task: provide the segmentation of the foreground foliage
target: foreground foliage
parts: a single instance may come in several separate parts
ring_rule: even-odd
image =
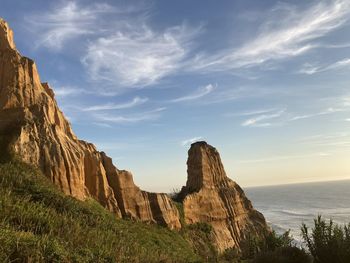
[[[335,225],[331,219],[328,223],[319,216],[314,221],[314,226],[311,230],[311,234],[308,228],[304,223],[302,229],[302,234],[306,244],[310,252],[314,258],[314,263],[346,263],[350,262],[350,224],[343,226]]]

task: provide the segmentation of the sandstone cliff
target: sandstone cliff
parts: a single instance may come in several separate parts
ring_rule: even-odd
[[[30,59],[22,56],[16,49],[13,39],[13,34],[7,23],[0,18],[0,157],[7,152],[13,152],[24,161],[38,167],[55,184],[65,193],[79,199],[94,198],[105,207],[120,217],[156,223],[175,229],[181,228],[179,212],[171,199],[165,194],[151,193],[140,190],[134,183],[131,172],[117,169],[113,164],[111,159],[105,153],[97,151],[96,147],[92,144],[78,139],[73,132],[69,123],[59,109],[55,100],[53,91],[47,83],[41,83],[35,63]],[[216,149],[203,142],[199,142],[192,145],[189,151],[188,163],[188,179],[179,196],[183,203],[185,222],[189,224],[200,222],[206,222],[213,226],[216,246],[220,251],[232,247],[241,247],[242,243],[250,235],[262,235],[268,230],[264,217],[254,209],[240,187],[226,176],[220,157]]]
[[[269,231],[267,224],[262,214],[255,210],[239,185],[227,177],[218,152],[215,148],[209,145],[205,142],[198,142],[191,145],[188,155],[188,159],[187,163],[188,169],[188,177],[187,182],[180,192],[179,197],[183,204],[185,221],[188,224],[203,222],[209,223],[213,227],[216,246],[220,251],[233,247],[240,248],[246,239],[253,236],[261,237]]]
[[[55,100],[53,91],[47,83],[41,83],[34,61],[21,55],[16,49],[13,39],[12,31],[4,20],[0,19],[0,136],[2,149],[0,154],[4,154],[5,149],[12,151],[24,161],[40,168],[45,175],[65,193],[82,200],[91,197],[95,199],[119,217],[123,216],[148,222],[154,222],[173,228],[180,228],[180,224],[177,209],[167,195],[143,192],[134,184],[131,173],[119,170],[114,167],[111,160],[105,154],[98,151],[93,144],[78,140],[71,128],[69,123],[59,109]]]

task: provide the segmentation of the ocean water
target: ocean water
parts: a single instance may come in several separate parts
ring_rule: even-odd
[[[280,234],[289,230],[295,240],[301,241],[301,224],[304,223],[309,226],[313,226],[313,219],[319,215],[328,220],[332,219],[335,223],[342,224],[350,223],[350,180],[344,181],[322,182],[287,185],[245,188],[245,192],[255,208],[263,214],[268,222],[275,231]]]

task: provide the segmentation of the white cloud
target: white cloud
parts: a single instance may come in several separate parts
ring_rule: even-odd
[[[142,87],[154,84],[167,76],[186,71],[231,71],[238,68],[242,69],[260,65],[266,62],[278,60],[299,55],[311,49],[328,45],[314,42],[318,39],[339,28],[347,21],[350,11],[350,2],[346,0],[337,0],[333,1],[323,1],[313,5],[305,10],[301,10],[292,5],[279,3],[271,12],[260,16],[267,17],[256,37],[245,43],[240,47],[230,48],[209,54],[200,53],[193,57],[194,51],[194,39],[202,31],[201,27],[194,28],[184,25],[169,27],[161,30],[150,27],[148,9],[144,7],[134,7],[129,4],[127,7],[113,6],[106,4],[89,4],[83,5],[76,1],[64,1],[53,9],[46,13],[27,17],[28,24],[35,33],[38,40],[37,45],[44,46],[56,50],[60,50],[73,40],[83,40],[79,44],[86,48],[81,60],[93,81],[98,81],[101,86],[117,89],[124,87]],[[334,67],[343,67],[350,61],[339,61]],[[318,68],[309,68],[304,71],[308,74],[313,74]]]
[[[281,116],[285,111],[285,109],[283,109],[274,112],[270,114],[264,114],[256,116],[252,118],[246,120],[241,124],[242,126],[259,127],[265,127],[273,125],[269,122],[266,122],[266,121],[277,118],[281,117]]]
[[[189,95],[188,95],[171,100],[171,102],[177,102],[190,101],[198,99],[204,96],[205,96],[210,93],[214,90],[214,86],[211,84],[207,85],[203,87],[200,87],[196,92]]]
[[[350,109],[346,107],[333,108],[333,107],[328,108],[325,110],[313,113],[297,115],[293,113],[288,113],[285,109],[279,110],[271,109],[271,110],[251,112],[247,112],[247,114],[235,115],[238,116],[244,116],[257,115],[242,122],[240,126],[247,127],[267,127],[279,125],[282,125],[296,121],[327,115],[349,111]],[[263,112],[265,114],[259,114]]]
[[[303,119],[306,119],[319,116],[326,115],[334,113],[348,111],[348,109],[344,108],[333,108],[331,107],[327,109],[326,110],[310,114],[298,115],[295,116],[289,119],[289,121],[295,121]]]
[[[112,126],[110,124],[97,122],[93,122],[92,124],[93,124],[100,127],[107,128],[112,128]]]
[[[109,13],[116,12],[115,8],[107,4],[95,4],[87,6],[80,6],[74,1],[69,1],[57,6],[53,9],[43,14],[42,13],[32,16],[27,17],[28,25],[30,25],[30,29],[35,31],[37,39],[36,46],[43,46],[55,50],[59,50],[70,40],[76,39],[84,35],[88,35],[95,34],[99,31],[98,24],[99,17]]]
[[[123,86],[147,86],[155,83],[164,77],[179,70],[181,64],[188,54],[192,39],[198,34],[198,29],[191,29],[184,25],[172,27],[167,29],[163,32],[156,32],[144,23],[143,25],[136,24],[123,28],[117,29],[112,35],[100,38],[94,42],[90,42],[86,54],[82,60],[90,74],[92,79],[96,81],[106,81]]]
[[[112,6],[104,3],[92,4],[83,4],[77,1],[63,1],[47,12],[33,15],[27,17],[28,30],[34,31],[37,40],[35,46],[44,46],[52,50],[58,51],[66,47],[70,47],[68,43],[82,46],[84,54],[81,59],[92,80],[117,89],[121,87],[138,86],[147,86],[155,83],[164,77],[178,71],[189,54],[194,37],[201,31],[201,27],[191,28],[184,24],[155,31],[148,23],[149,13],[149,7],[145,3],[127,4],[123,6],[116,4]]]
[[[61,97],[74,96],[86,93],[89,93],[83,89],[78,88],[74,87],[66,86],[62,86],[60,87],[52,89],[57,97]]]
[[[333,63],[326,66],[316,66],[308,63],[304,64],[302,68],[299,71],[299,73],[310,75],[317,73],[326,71],[331,70],[342,69],[340,68],[350,67],[350,58],[347,58],[343,59]]]
[[[225,114],[226,117],[239,116],[247,116],[263,114],[278,110],[275,108],[269,108],[267,109],[263,109],[248,111],[244,111],[240,112],[232,113]]]
[[[263,24],[261,32],[257,37],[239,48],[227,50],[211,56],[206,54],[200,55],[194,60],[191,65],[193,70],[211,70],[218,71],[257,66],[268,61],[272,61],[297,56],[319,46],[313,41],[324,36],[343,25],[349,16],[350,10],[350,2],[347,0],[337,0],[328,2],[324,1],[312,6],[305,10],[300,10],[290,5],[277,6],[272,13],[271,18]],[[276,17],[275,13],[280,16]]]
[[[149,111],[130,115],[126,116],[117,115],[99,114],[94,114],[93,117],[99,121],[105,123],[105,122],[114,123],[120,124],[135,123],[146,121],[150,121],[159,119],[161,116],[161,112],[165,110],[166,109],[164,106],[163,108],[159,108]]]
[[[188,139],[182,141],[181,144],[183,146],[187,146],[197,141],[203,140],[203,137],[199,136],[200,137],[196,137]]]
[[[131,108],[143,104],[148,101],[148,98],[145,98],[135,97],[133,100],[128,102],[119,104],[109,103],[101,105],[96,105],[84,108],[82,108],[82,111],[96,111],[111,110],[115,110]]]

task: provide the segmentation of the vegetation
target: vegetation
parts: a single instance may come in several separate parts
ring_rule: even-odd
[[[303,239],[307,247],[308,251],[294,245],[288,231],[279,237],[274,231],[263,239],[248,238],[243,246],[243,251],[240,253],[232,248],[224,252],[221,256],[222,261],[231,262],[262,263],[312,263],[346,263],[350,262],[350,224],[343,226],[335,225],[331,219],[328,223],[319,216],[314,221],[314,225],[311,230],[303,223],[301,230]]]
[[[156,225],[150,225],[118,219],[108,212],[93,200],[82,202],[64,195],[58,190],[42,175],[35,169],[18,161],[12,161],[7,163],[0,164],[0,262],[198,262],[202,259],[195,254],[187,240],[178,233]]]
[[[314,258],[314,263],[345,263],[350,262],[350,224],[343,226],[335,225],[331,219],[328,223],[319,216],[314,221],[314,227],[309,234],[309,228],[304,224],[302,226],[302,232],[303,238],[310,252]]]
[[[242,251],[238,251],[234,249],[229,249],[224,252],[220,257],[222,262],[262,263],[311,263],[311,258],[304,250],[293,245],[293,240],[290,235],[288,231],[281,235],[278,235],[273,231],[267,235],[263,238],[250,237],[248,236],[245,241],[242,245]]]
[[[256,256],[252,262],[255,263],[307,263],[311,263],[312,261],[311,257],[303,250],[299,248],[292,246],[288,247],[282,247],[278,248],[273,251],[268,251],[262,252]]]

